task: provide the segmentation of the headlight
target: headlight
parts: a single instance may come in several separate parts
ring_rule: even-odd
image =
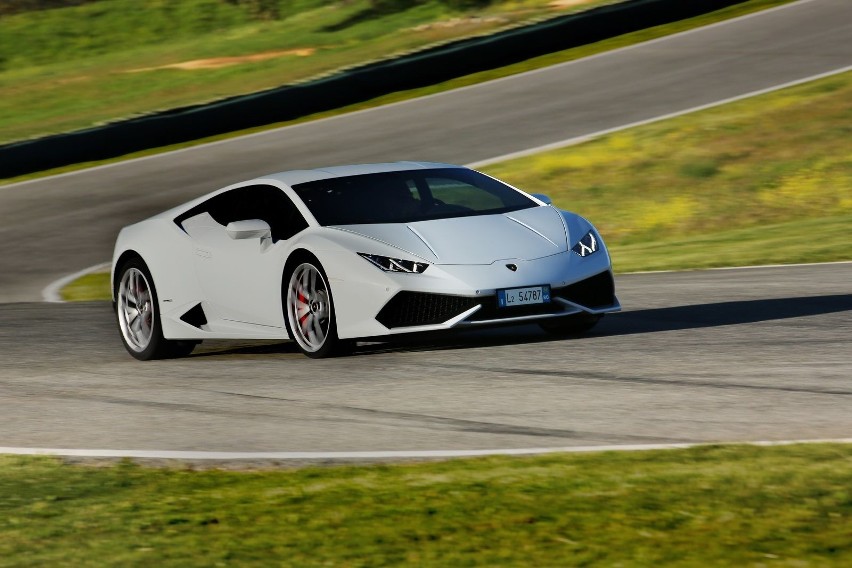
[[[386,272],[411,273],[423,273],[430,265],[426,263],[371,254],[358,252],[358,254],[377,267]]]
[[[594,253],[599,249],[598,240],[592,231],[590,231],[572,247],[572,251],[582,257],[585,257]]]

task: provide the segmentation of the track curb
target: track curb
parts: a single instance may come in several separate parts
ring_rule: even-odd
[[[353,460],[459,458],[498,456],[525,456],[564,453],[584,453],[618,451],[680,450],[702,447],[735,446],[740,445],[764,447],[825,443],[852,444],[852,438],[834,439],[785,440],[775,441],[747,441],[622,445],[579,446],[569,447],[460,450],[430,450],[299,452],[236,452],[190,451],[126,450],[28,448],[24,447],[0,447],[0,455],[32,455],[86,458],[117,458],[236,461],[243,460],[267,460],[278,461],[301,460]]]

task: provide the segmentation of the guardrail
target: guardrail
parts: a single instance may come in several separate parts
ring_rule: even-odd
[[[134,152],[288,120],[368,100],[391,92],[422,87],[473,73],[508,65],[531,58],[702,14],[745,1],[741,0],[627,0],[619,3],[607,5],[482,37],[456,41],[398,57],[344,70],[327,77],[206,104],[163,111],[68,133],[47,136],[0,146],[0,177],[6,178],[78,163],[112,158]]]

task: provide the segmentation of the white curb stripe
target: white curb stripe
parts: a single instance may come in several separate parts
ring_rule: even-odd
[[[656,274],[666,274],[692,272],[715,271],[749,270],[758,269],[797,268],[798,267],[812,267],[838,265],[852,264],[852,260],[847,261],[836,261],[812,263],[771,264],[763,265],[732,266],[726,267],[718,267],[691,269],[668,270],[642,271],[619,273],[615,275],[633,275]]]
[[[614,451],[636,451],[684,449],[706,446],[721,446],[744,445],[766,447],[799,444],[829,443],[852,444],[852,438],[833,439],[787,440],[780,441],[725,442],[619,445],[578,446],[570,447],[466,450],[374,451],[300,452],[227,452],[191,451],[123,450],[24,448],[16,447],[0,447],[0,454],[27,455],[44,455],[66,457],[122,458],[172,459],[195,460],[317,460],[340,459],[387,459],[434,458],[534,455],[557,453],[580,453]]]
[[[55,303],[65,303],[60,294],[62,289],[73,281],[88,274],[100,271],[110,267],[111,262],[105,262],[79,271],[61,278],[53,282],[43,289],[42,296],[44,302]]]

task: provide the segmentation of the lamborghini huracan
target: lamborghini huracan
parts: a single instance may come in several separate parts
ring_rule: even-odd
[[[529,194],[491,177],[464,167],[439,163],[403,162],[289,171],[234,184],[120,230],[112,262],[112,290],[119,331],[128,353],[141,360],[187,355],[203,339],[292,339],[306,356],[317,358],[346,353],[357,341],[409,333],[534,322],[553,334],[577,334],[592,328],[603,315],[621,309],[615,294],[610,257],[602,238],[590,222],[576,214],[556,209],[545,195]]]

